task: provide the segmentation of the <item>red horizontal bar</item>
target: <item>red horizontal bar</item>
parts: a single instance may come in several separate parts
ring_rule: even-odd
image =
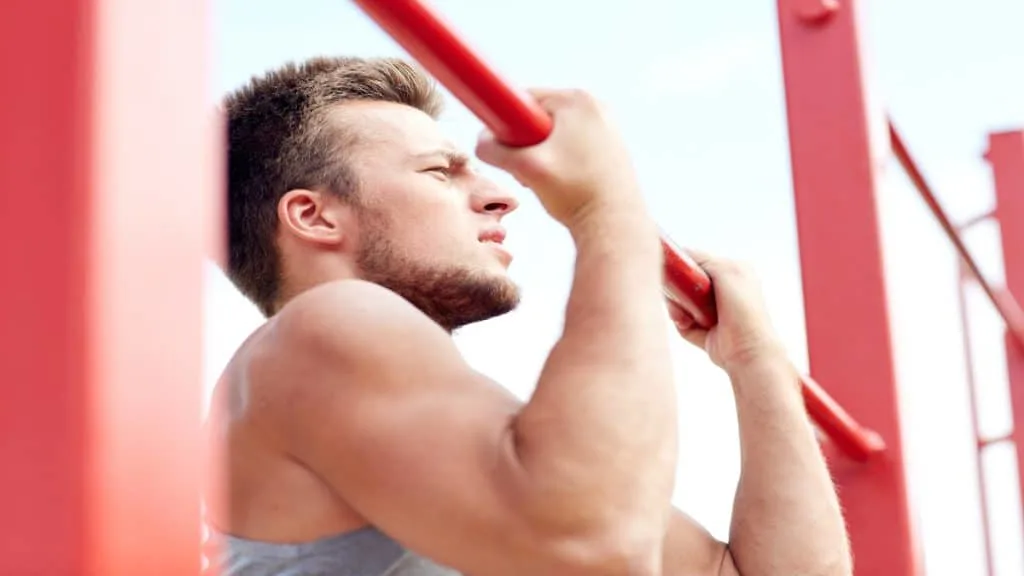
[[[1013,431],[999,436],[986,438],[984,437],[978,437],[977,443],[979,449],[984,449],[994,444],[1005,442],[1013,440]]]
[[[355,0],[357,4],[393,38],[420,62],[443,85],[447,88],[490,128],[498,140],[512,146],[530,146],[545,141],[551,130],[551,120],[544,110],[526,94],[515,89],[489,66],[426,4],[413,0]]]
[[[986,212],[978,214],[960,223],[957,228],[962,233],[975,226],[991,219],[995,217],[995,210],[991,210]]]
[[[355,0],[356,4],[489,127],[500,141],[513,146],[530,146],[542,141],[549,135],[552,126],[550,117],[526,94],[515,89],[501,77],[430,8],[419,0]],[[700,326],[711,327],[718,323],[710,278],[695,261],[662,235],[665,265],[665,292],[670,302],[689,314]],[[844,453],[856,460],[864,460],[885,447],[877,435],[860,427],[846,412],[813,381],[804,379],[803,392],[809,415]]]
[[[1008,331],[1019,346],[1024,350],[1024,311],[1010,292],[995,287],[983,274],[976,260],[968,249],[957,228],[940,204],[935,194],[910,154],[895,126],[889,120],[890,145],[895,156],[918,192],[939,223],[948,238],[952,243],[965,265],[992,303],[999,315],[1003,318]]]
[[[808,375],[801,378],[803,397],[808,413],[817,425],[843,453],[857,461],[867,461],[871,456],[883,452],[886,447],[880,435],[860,425],[830,396]]]

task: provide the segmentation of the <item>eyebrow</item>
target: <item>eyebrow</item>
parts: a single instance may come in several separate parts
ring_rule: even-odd
[[[469,156],[465,154],[449,148],[440,148],[426,152],[414,154],[413,157],[419,159],[423,159],[441,157],[445,159],[452,165],[467,165],[470,161]]]

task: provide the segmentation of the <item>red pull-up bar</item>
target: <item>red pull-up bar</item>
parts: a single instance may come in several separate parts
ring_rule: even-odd
[[[473,51],[442,19],[420,0],[354,0],[367,14],[479,118],[483,121],[501,142],[513,146],[529,146],[542,142],[552,129],[551,118],[528,95],[515,89]],[[711,328],[717,321],[711,280],[695,261],[663,237],[665,292],[671,304],[680,307],[702,326]],[[802,390],[808,413],[820,428],[843,453],[857,460],[865,460],[873,454],[884,450],[884,444],[878,435],[862,427],[812,380],[804,377]]]

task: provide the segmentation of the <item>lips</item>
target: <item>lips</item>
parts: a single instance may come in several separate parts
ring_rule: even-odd
[[[490,246],[495,253],[499,255],[505,266],[508,266],[512,260],[512,256],[510,252],[502,246],[505,239],[506,233],[503,228],[495,228],[483,232],[479,237],[479,241],[483,244]]]
[[[479,241],[485,243],[503,244],[507,233],[502,229],[493,229],[483,232],[479,237]]]

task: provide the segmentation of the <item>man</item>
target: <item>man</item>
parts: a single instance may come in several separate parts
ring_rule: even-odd
[[[427,79],[407,63],[389,59],[316,59],[259,77],[226,100],[229,129],[229,275],[270,319],[243,344],[216,389],[208,428],[211,445],[226,446],[226,498],[211,492],[208,520],[220,549],[212,560],[225,574],[251,576],[318,574],[378,576],[500,575],[846,575],[851,570],[842,517],[828,472],[803,409],[797,376],[770,326],[750,272],[731,263],[702,258],[715,284],[721,324],[708,333],[677,315],[678,329],[729,374],[737,396],[743,464],[728,546],[670,505],[676,462],[676,406],[661,294],[661,262],[657,228],[646,212],[625,146],[593,100],[581,92],[537,90],[533,94],[554,119],[554,131],[544,143],[521,151],[503,147],[485,132],[475,150],[480,159],[513,174],[571,234],[577,249],[574,281],[561,334],[526,405],[463,362],[449,334],[456,328],[513,310],[519,294],[505,273],[511,257],[503,247],[502,218],[517,208],[516,200],[482,177],[438,129],[439,96]]]

